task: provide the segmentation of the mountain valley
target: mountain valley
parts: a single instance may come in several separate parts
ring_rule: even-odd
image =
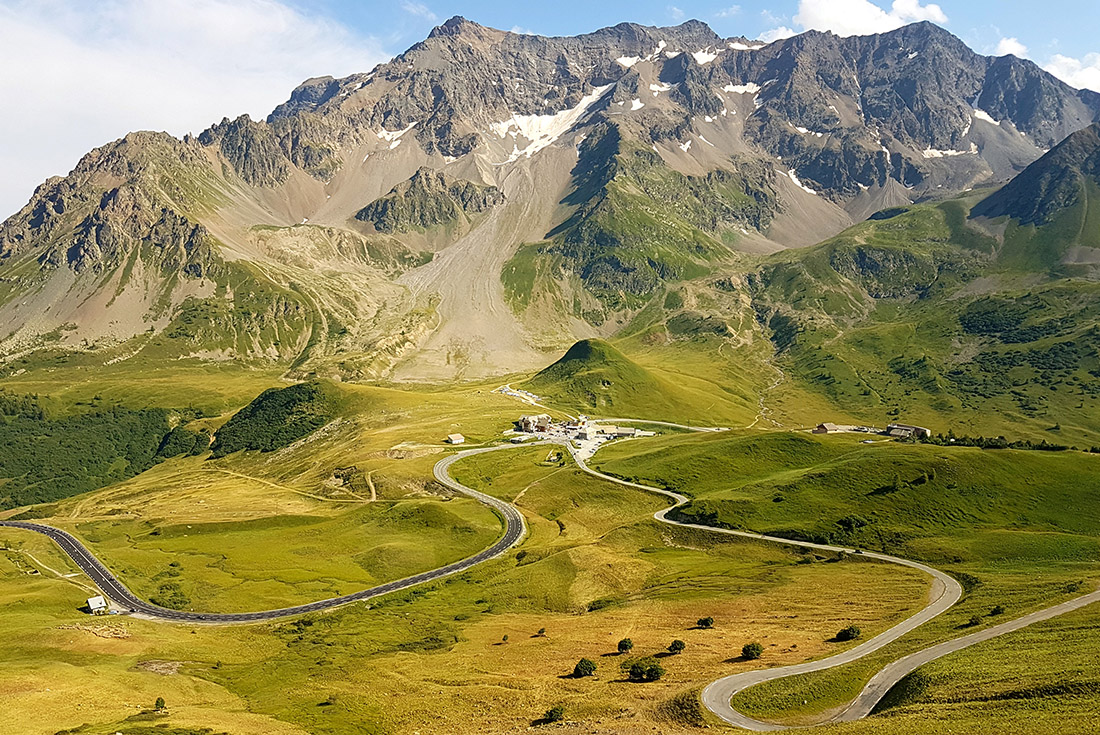
[[[227,118],[192,136],[136,131],[87,153],[67,176],[50,178],[0,226],[0,619],[0,696],[12,732],[46,735],[263,735],[585,732],[619,735],[819,726],[823,733],[909,734],[1094,732],[1100,689],[1100,93],[1075,89],[1025,58],[981,55],[931,21],[864,36],[809,31],[771,42],[721,36],[696,19],[668,28],[625,23],[577,36],[547,37],[492,28],[455,16],[394,59],[354,75],[307,79],[264,119]]]

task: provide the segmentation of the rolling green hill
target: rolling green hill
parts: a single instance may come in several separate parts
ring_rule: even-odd
[[[862,445],[857,435],[822,438],[805,434],[773,433],[757,436],[708,435],[664,437],[652,443],[614,446],[598,455],[601,469],[639,482],[650,483],[691,495],[694,500],[678,513],[682,519],[814,541],[858,546],[936,563],[959,563],[985,557],[995,548],[1002,559],[1100,559],[1100,531],[1091,520],[1100,510],[1100,456],[1078,452],[1050,452],[891,444]]]
[[[719,389],[703,378],[681,378],[658,358],[653,366],[643,366],[628,357],[610,343],[595,338],[576,342],[560,359],[520,385],[537,394],[545,402],[567,411],[589,413],[599,416],[633,418],[689,423],[734,422],[751,420],[751,410],[746,397]],[[696,362],[703,374],[716,366],[705,362]],[[686,351],[679,357],[691,364],[693,355]]]

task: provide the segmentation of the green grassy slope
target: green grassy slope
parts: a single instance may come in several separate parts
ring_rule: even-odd
[[[1080,453],[1000,451],[890,443],[863,445],[859,436],[819,437],[803,434],[778,433],[759,436],[669,436],[651,442],[613,445],[601,452],[597,466],[602,470],[687,493],[694,498],[678,515],[683,519],[791,537],[838,543],[923,560],[951,573],[964,584],[963,600],[948,613],[868,658],[846,666],[749,688],[735,699],[735,706],[756,717],[803,725],[854,697],[875,671],[889,661],[930,644],[1004,619],[989,612],[998,605],[1015,617],[1093,589],[1100,580],[1100,529],[1093,520],[1100,514],[1100,457]],[[1000,722],[1017,722],[1021,714],[1012,697],[982,703],[986,678],[1000,676],[979,666],[966,674],[974,689],[956,688],[965,706],[950,709],[960,717],[976,717],[978,711]],[[1042,667],[1016,666],[1011,686],[1042,703],[1036,724],[1053,725],[1062,710],[1043,688],[1058,669],[1049,658]],[[1040,656],[1081,639],[1070,625],[1063,634],[1039,645]],[[929,719],[910,715],[908,732],[925,732]],[[1084,630],[1096,631],[1096,610],[1082,612]],[[1076,693],[1095,707],[1096,694],[1087,688]],[[988,647],[977,647],[968,657],[980,662]],[[1077,648],[1069,654],[1084,662],[1088,649]],[[856,730],[877,732],[870,720]],[[1073,679],[1072,669],[1062,669],[1061,680]]]
[[[668,436],[649,442],[608,447],[597,456],[602,470],[690,494],[694,499],[680,514],[683,518],[790,537],[858,546],[940,562],[969,560],[996,551],[1005,558],[1100,557],[1100,528],[1092,521],[1100,512],[1100,456],[1081,453],[978,449],[892,443],[861,444],[862,435],[819,437],[806,434],[771,433],[757,436]]]
[[[562,203],[573,208],[571,216],[548,235],[548,241],[522,247],[502,271],[502,281],[514,307],[521,312],[531,306],[533,287],[552,296],[553,305],[561,315],[572,315],[598,326],[616,312],[641,308],[668,283],[694,279],[712,272],[717,264],[731,260],[743,228],[765,228],[778,205],[767,167],[740,161],[734,170],[717,169],[704,176],[687,176],[672,169],[647,145],[624,137],[618,126],[608,125],[587,137],[579,148],[579,160],[573,172],[575,187]]]
[[[525,389],[534,392],[551,405],[572,412],[590,413],[597,416],[609,416],[682,422],[714,422],[751,420],[747,396],[726,392],[706,380],[709,369],[718,366],[701,363],[702,370],[699,378],[682,377],[667,371],[677,360],[665,357],[668,361],[650,359],[651,366],[644,367],[626,356],[614,346],[602,340],[589,339],[577,342],[557,361],[520,385]],[[685,351],[679,358],[681,363],[690,362],[691,354]]]
[[[959,200],[937,205],[922,205],[886,213],[887,218],[871,220],[813,249],[781,254],[765,262],[750,279],[754,308],[780,354],[779,364],[791,380],[791,388],[827,398],[833,420],[850,419],[881,424],[895,416],[945,430],[950,426],[967,433],[1042,438],[1056,424],[1065,443],[1087,445],[1099,439],[1100,335],[1096,327],[1100,284],[1039,267],[1064,256],[1067,245],[1063,237],[1044,229],[1048,254],[1039,253],[1034,233],[1025,249],[1018,228],[999,241],[967,225],[964,216],[971,201]],[[804,423],[829,419],[801,414]],[[1029,250],[1028,260],[1021,260],[1021,249]]]

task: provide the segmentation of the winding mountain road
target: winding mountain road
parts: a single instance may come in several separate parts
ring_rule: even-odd
[[[441,459],[434,467],[435,479],[449,488],[479,501],[501,516],[506,531],[496,543],[476,555],[433,570],[351,594],[280,609],[243,613],[200,613],[163,608],[138,598],[71,534],[51,526],[23,521],[0,521],[0,527],[18,528],[40,533],[55,541],[114,604],[133,615],[160,621],[217,624],[244,623],[267,621],[330,609],[379,596],[452,575],[499,556],[517,544],[527,532],[524,517],[514,505],[470,488],[453,479],[449,472],[453,464],[472,455],[518,448],[510,444],[464,450]],[[846,553],[915,569],[929,575],[933,581],[928,604],[914,615],[868,641],[834,656],[789,666],[743,672],[718,679],[703,689],[702,700],[707,709],[730,725],[753,731],[778,731],[788,727],[751,718],[732,708],[731,697],[756,684],[848,664],[875,652],[950,609],[962,596],[962,588],[951,576],[924,564],[894,556],[678,521],[667,517],[670,512],[690,501],[686,496],[662,488],[626,481],[591,469],[567,440],[550,440],[538,443],[559,443],[570,450],[579,468],[590,475],[625,486],[660,495],[672,501],[672,505],[653,514],[656,520],[676,526],[833,553]],[[923,664],[968,647],[1100,601],[1100,590],[971,634],[939,643],[890,663],[874,675],[859,695],[828,722],[854,721],[868,715],[896,682]]]
[[[501,538],[491,546],[477,554],[445,566],[346,595],[279,609],[240,613],[204,613],[169,609],[150,603],[136,596],[120,581],[77,539],[68,532],[47,525],[22,521],[0,521],[0,527],[17,528],[39,533],[53,540],[118,608],[132,615],[157,621],[215,624],[232,624],[263,622],[326,610],[367,600],[462,572],[501,555],[518,543],[526,533],[525,521],[521,513],[512,505],[462,485],[450,477],[448,469],[456,461],[468,456],[510,447],[510,446],[471,449],[446,457],[435,465],[436,480],[450,488],[471,497],[494,510],[504,520],[505,530]]]
[[[667,489],[626,481],[589,468],[583,459],[574,453],[574,458],[579,467],[590,475],[626,486],[661,495],[672,501],[673,505],[654,513],[654,519],[673,525],[728,535],[835,553],[846,553],[912,568],[929,575],[933,581],[927,605],[909,618],[864,643],[831,657],[783,667],[747,671],[718,679],[702,689],[702,702],[709,711],[728,724],[748,730],[761,732],[785,730],[788,726],[756,720],[734,709],[730,701],[738,693],[756,684],[827,669],[853,662],[877,651],[951,608],[962,597],[962,586],[950,576],[928,565],[899,557],[849,548],[800,541],[668,519],[667,514],[690,501],[687,497]],[[858,696],[841,711],[822,724],[857,720],[867,716],[895,684],[918,667],[948,654],[1100,601],[1100,590],[969,635],[943,642],[894,661],[875,674]]]

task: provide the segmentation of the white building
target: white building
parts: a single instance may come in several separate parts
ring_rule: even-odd
[[[109,609],[106,599],[102,596],[95,596],[87,600],[87,606],[92,615],[106,615]]]
[[[457,434],[449,434],[447,438],[447,443],[454,445],[463,444],[465,441],[464,435],[455,433]]]

